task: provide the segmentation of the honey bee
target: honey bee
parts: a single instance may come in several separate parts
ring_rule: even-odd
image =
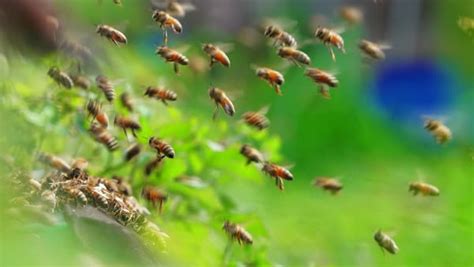
[[[249,245],[253,244],[253,239],[250,233],[249,233],[240,225],[226,221],[225,222],[222,229],[227,233],[232,240],[237,240],[238,244],[240,245],[244,244],[245,245]]]
[[[163,156],[159,157],[156,157],[151,160],[151,161],[146,164],[144,171],[146,176],[149,176],[162,162]]]
[[[89,192],[93,201],[96,206],[106,209],[110,206],[109,205],[108,197],[104,194],[99,186],[94,187],[90,188],[89,188],[88,192]]]
[[[153,137],[152,136],[149,140],[149,143],[150,147],[156,150],[158,157],[163,157],[174,158],[175,154],[175,152],[173,148],[167,143],[160,139]]]
[[[43,163],[48,165],[53,168],[57,170],[66,173],[70,173],[71,169],[70,165],[64,160],[56,156],[48,154],[42,153],[41,152],[38,156],[38,160]]]
[[[113,180],[114,180],[117,186],[118,192],[126,196],[132,196],[132,189],[129,183],[128,183],[121,177],[117,176],[113,176],[112,179]]]
[[[320,93],[324,98],[329,99],[330,99],[329,89],[325,86],[328,86],[333,88],[337,87],[339,82],[338,81],[334,75],[328,72],[315,68],[308,68],[305,73],[305,75],[311,79],[317,84],[320,86]]]
[[[381,60],[385,59],[385,54],[383,50],[386,49],[390,48],[389,46],[385,45],[381,45],[365,40],[361,40],[359,43],[359,47],[363,54],[368,57],[375,60]]]
[[[106,98],[109,102],[112,102],[115,98],[115,91],[112,84],[107,77],[100,75],[96,77],[96,83],[98,88],[103,91],[104,94]]]
[[[429,118],[425,118],[424,128],[426,129],[432,134],[438,144],[442,144],[452,139],[452,133],[451,131],[442,121]]]
[[[344,41],[342,37],[335,31],[331,30],[327,28],[319,27],[316,28],[315,34],[316,38],[317,38],[323,42],[323,44],[327,46],[329,50],[333,60],[336,61],[336,58],[333,50],[331,46],[333,46],[345,53],[344,45]]]
[[[99,124],[105,128],[107,128],[109,124],[109,120],[107,115],[102,109],[102,105],[95,101],[90,100],[87,105],[87,110],[90,116],[91,114],[92,118],[96,120]]]
[[[154,208],[158,205],[160,214],[162,212],[162,208],[165,201],[166,202],[168,198],[167,194],[155,187],[149,186],[145,186],[142,190],[142,195],[145,199],[151,203]]]
[[[70,188],[72,189],[68,189],[68,194],[69,196],[75,203],[80,205],[83,206],[87,205],[88,201],[88,200],[85,194],[80,190],[75,188]]]
[[[168,0],[163,3],[157,3],[154,1],[151,3],[156,7],[162,9],[163,9],[169,14],[172,16],[179,17],[183,17],[185,16],[187,12],[195,10],[195,6],[193,4],[189,3],[181,3],[176,0]]]
[[[278,95],[282,95],[281,89],[280,88],[284,82],[284,78],[282,74],[279,72],[269,68],[257,68],[256,71],[256,75],[260,78],[265,80],[273,87],[275,91]]]
[[[302,66],[299,64],[308,65],[312,62],[309,56],[305,53],[295,48],[289,47],[280,47],[277,52],[279,56],[292,62],[298,66]]]
[[[173,62],[174,66],[174,71],[177,75],[179,72],[179,65],[177,64],[184,65],[188,65],[189,61],[185,56],[180,53],[165,46],[160,46],[156,49],[155,53],[161,56],[167,62]]]
[[[217,62],[222,64],[223,66],[228,67],[230,66],[230,61],[224,50],[215,45],[211,44],[203,44],[202,46],[202,50],[207,54],[210,56],[210,65],[209,65],[212,69],[213,64]]]
[[[432,185],[426,183],[420,182],[413,182],[409,184],[409,192],[413,192],[413,195],[416,195],[420,193],[421,195],[426,196],[437,196],[440,194],[440,190],[436,187]]]
[[[379,230],[374,234],[374,239],[378,244],[381,247],[382,251],[386,250],[390,253],[392,254],[396,254],[399,250],[398,246],[392,238]]]
[[[152,19],[161,25],[160,26],[160,27],[163,31],[164,45],[166,46],[168,42],[168,39],[167,28],[171,28],[172,31],[177,34],[181,33],[183,29],[181,23],[175,18],[169,14],[164,11],[155,10],[152,15]]]
[[[289,181],[293,180],[293,175],[290,171],[283,167],[269,162],[264,162],[262,170],[265,173],[269,175],[273,178],[275,178],[275,181],[277,186],[280,190],[284,190],[284,187],[283,180],[289,180]]]
[[[140,144],[137,143],[132,145],[126,150],[125,157],[125,161],[129,161],[133,159],[135,157],[141,152],[141,148]]]
[[[250,145],[245,144],[241,147],[240,151],[240,155],[241,154],[247,158],[247,162],[246,163],[247,165],[251,163],[251,162],[260,163],[264,162],[264,158],[262,154],[256,149],[250,146]]]
[[[126,136],[128,136],[127,133],[126,129],[130,129],[134,137],[137,137],[136,132],[141,130],[141,127],[139,123],[131,118],[118,115],[117,115],[114,120],[114,124],[123,129],[124,132]]]
[[[269,38],[274,39],[274,46],[277,45],[288,47],[296,48],[297,46],[297,42],[295,38],[290,34],[279,27],[274,25],[270,25],[266,27],[264,31],[264,35]]]
[[[148,86],[144,95],[145,95],[151,98],[155,98],[162,101],[165,105],[169,104],[165,101],[176,101],[177,99],[177,94],[173,91],[162,88]]]
[[[73,80],[71,78],[68,74],[62,71],[57,67],[51,67],[48,71],[48,75],[59,85],[64,87],[68,89],[71,89],[74,84]]]
[[[324,190],[331,192],[331,194],[335,195],[336,194],[342,189],[343,189],[343,185],[337,179],[326,177],[319,177],[314,180],[313,184],[323,189]]]
[[[101,143],[107,147],[109,151],[113,151],[117,149],[119,146],[117,139],[111,135],[108,131],[97,123],[93,122],[90,128],[91,135],[92,134],[93,135],[97,142]]]
[[[235,112],[235,109],[233,104],[229,97],[226,95],[224,91],[215,87],[211,87],[209,90],[209,95],[212,100],[214,100],[216,107],[213,114],[213,119],[215,119],[217,115],[219,109],[219,105],[222,107],[226,114],[233,116]]]
[[[208,65],[207,61],[204,57],[196,55],[193,55],[189,60],[189,66],[191,70],[195,73],[200,74],[205,73],[208,69]]]
[[[90,87],[90,82],[88,78],[82,75],[72,75],[70,76],[73,81],[74,85],[75,86],[80,88],[86,90]]]
[[[104,36],[105,37],[111,41],[116,45],[123,44],[127,44],[127,39],[125,35],[123,33],[112,27],[107,25],[101,24],[102,25],[98,25],[96,31],[100,36]]]
[[[128,93],[125,92],[120,95],[121,103],[129,112],[133,112],[134,108],[134,104],[132,99]]]
[[[69,176],[73,179],[83,179],[84,177],[83,175],[88,166],[88,162],[86,159],[82,158],[78,158],[74,160],[71,167],[73,167]]]
[[[242,119],[244,120],[247,125],[257,128],[258,130],[262,130],[266,128],[270,125],[270,121],[269,120],[264,114],[266,113],[266,108],[262,110],[257,112],[247,112],[242,115]]]
[[[351,6],[345,6],[340,9],[340,15],[347,23],[352,24],[359,24],[363,19],[363,14],[361,10],[359,8]]]

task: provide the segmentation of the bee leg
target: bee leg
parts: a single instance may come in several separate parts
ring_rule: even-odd
[[[216,103],[216,106],[213,113],[213,120],[216,120],[219,109],[218,105]]]
[[[137,137],[136,133],[134,129],[130,130],[132,131],[132,135],[136,138]]]
[[[279,95],[283,95],[280,89],[280,86],[276,84],[273,85],[275,86],[273,86],[275,90],[275,92]]]
[[[168,106],[168,104],[165,99],[161,99],[161,100],[163,103],[164,104],[167,106]]]
[[[127,138],[128,140],[128,135],[126,130],[127,129],[123,128],[123,131],[125,135]]]
[[[336,59],[335,54],[332,48],[333,47],[328,47],[329,51],[334,62],[336,62]]]
[[[211,56],[209,67],[212,68],[214,64],[215,60],[214,61],[214,57]]]
[[[301,66],[295,59],[291,59],[291,60],[297,67],[301,67]]]
[[[179,67],[177,63],[174,63],[174,72],[177,74],[179,74]]]
[[[159,212],[161,215],[162,212],[163,202],[161,199],[159,202]]]
[[[168,37],[167,30],[162,27],[163,31],[163,35],[164,45],[166,48],[168,41]]]
[[[250,159],[248,159],[246,163],[246,165],[248,165],[253,161]]]

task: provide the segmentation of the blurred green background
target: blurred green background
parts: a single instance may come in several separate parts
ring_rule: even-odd
[[[154,49],[161,41],[161,32],[151,19],[151,7],[147,1],[124,0],[121,7],[110,1],[38,1],[34,5],[56,15],[60,26],[54,40],[65,39],[75,40],[92,50],[92,59],[82,60],[84,73],[92,79],[100,73],[118,81],[115,91],[131,93],[138,107],[134,115],[143,126],[137,140],[146,148],[137,161],[124,164],[121,155],[129,143],[119,129],[110,129],[120,140],[121,150],[111,154],[87,134],[89,121],[83,108],[87,100],[103,94],[94,86],[88,91],[60,89],[46,74],[51,65],[75,72],[76,60],[60,49],[51,48],[46,40],[30,34],[34,20],[13,27],[2,19],[0,122],[3,130],[0,139],[2,179],[8,179],[8,173],[19,168],[37,173],[46,168],[33,158],[36,151],[52,153],[69,160],[81,156],[90,162],[89,173],[102,176],[122,175],[129,178],[138,198],[142,185],[151,184],[164,188],[170,195],[162,215],[153,210],[151,218],[169,237],[164,247],[154,248],[145,255],[130,252],[131,244],[116,231],[78,227],[76,223],[61,219],[53,225],[44,225],[27,216],[11,216],[13,193],[6,180],[1,188],[0,266],[135,266],[150,265],[181,266],[472,266],[474,246],[473,168],[474,150],[474,35],[458,27],[458,17],[474,18],[473,1],[328,1],[203,1],[195,4],[197,9],[182,19],[184,31],[180,36],[169,32],[170,47],[182,48],[191,61],[208,60],[199,48],[204,42],[225,42],[235,44],[229,55],[232,65],[228,70],[218,66],[211,70],[194,71],[185,65],[177,77],[170,66],[154,55]],[[291,30],[302,44],[313,37],[309,22],[314,15],[323,15],[330,25],[343,25],[336,10],[347,4],[358,6],[366,13],[362,25],[345,26],[344,36],[347,54],[336,52],[337,62],[332,62],[324,45],[312,43],[301,48],[312,58],[312,66],[336,72],[341,85],[331,92],[332,100],[326,100],[317,95],[317,87],[295,66],[284,67],[274,48],[260,35],[246,41],[262,19],[269,17],[284,18],[298,22]],[[261,150],[272,162],[293,166],[294,181],[286,183],[286,191],[280,192],[271,180],[254,166],[247,166],[238,151],[243,143],[249,143]],[[146,142],[152,135],[163,137],[174,146],[177,156],[147,178],[141,169],[153,155]],[[438,145],[423,128],[422,115],[446,116],[454,137],[448,144]],[[210,85],[227,90],[238,111],[234,119],[221,112],[216,122],[211,119],[213,107],[207,92]],[[363,38],[388,42],[393,46],[383,63],[367,62],[359,53],[356,43]],[[254,244],[249,247],[230,245],[221,227],[226,219],[242,224],[253,236]],[[253,65],[280,68],[284,74],[283,96],[277,96],[266,83],[255,76]],[[146,86],[164,84],[178,93],[179,99],[168,107],[142,96]],[[265,106],[269,107],[270,128],[259,133],[238,119],[246,111],[255,111]],[[119,48],[95,34],[95,25],[103,23],[116,26],[128,36],[128,44]],[[393,234],[401,251],[396,255],[383,254],[372,238],[378,228]],[[407,192],[409,183],[420,178],[442,190],[439,198],[414,197]],[[345,187],[339,195],[333,196],[311,185],[316,176],[338,176]],[[179,175],[200,176],[207,185],[203,188],[193,188],[174,182]],[[116,101],[105,108],[110,117],[129,112]],[[7,0],[1,3],[3,19],[8,6]],[[218,151],[209,142],[223,147]]]

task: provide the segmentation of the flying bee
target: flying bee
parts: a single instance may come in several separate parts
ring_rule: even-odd
[[[176,92],[169,90],[163,88],[157,87],[148,86],[144,95],[145,95],[151,98],[155,98],[162,101],[165,105],[169,104],[165,101],[175,101],[177,100],[177,96]]]
[[[167,143],[160,139],[153,137],[152,136],[149,140],[149,143],[150,147],[156,150],[158,157],[163,157],[174,158],[175,154],[175,152],[173,148]]]
[[[315,179],[313,183],[315,187],[316,186],[322,188],[322,189],[330,192],[334,195],[338,193],[343,187],[342,183],[336,179],[327,177],[319,177]]]
[[[130,184],[125,181],[122,177],[118,176],[114,176],[113,175],[112,180],[114,180],[117,186],[118,192],[126,196],[132,196],[132,189]]]
[[[293,180],[293,174],[287,169],[281,166],[268,162],[264,162],[262,170],[265,173],[269,175],[273,178],[275,178],[275,181],[277,186],[280,190],[284,190],[284,187],[283,180],[289,180],[289,181]]]
[[[156,49],[155,53],[161,56],[167,62],[173,62],[174,66],[174,71],[177,75],[179,72],[179,65],[188,65],[189,61],[185,56],[180,53],[165,46],[160,46]]]
[[[146,164],[144,171],[146,176],[148,176],[162,163],[163,157],[163,156],[159,157],[156,157],[154,158]]]
[[[251,162],[260,163],[264,162],[264,156],[256,149],[250,146],[251,145],[244,144],[241,148],[239,153],[246,157],[247,161],[246,163],[247,165],[251,163]]]
[[[280,88],[284,82],[284,79],[283,75],[279,72],[269,68],[261,67],[263,68],[257,68],[256,71],[256,75],[260,78],[267,81],[274,89],[275,91],[278,95],[282,95],[282,93]]]
[[[426,118],[424,124],[424,128],[430,132],[436,140],[437,144],[442,144],[452,139],[452,133],[451,131],[442,121],[429,118]]]
[[[211,99],[215,102],[216,107],[213,114],[213,119],[216,119],[217,114],[219,109],[219,105],[222,107],[226,114],[230,115],[228,116],[233,116],[235,112],[235,109],[233,104],[229,97],[228,97],[224,91],[215,87],[211,87],[209,90],[209,95]]]
[[[426,183],[420,182],[413,182],[409,184],[409,192],[413,192],[413,195],[416,195],[420,193],[421,195],[426,196],[437,196],[440,194],[440,190],[436,187],[432,185]]]
[[[48,154],[42,153],[41,152],[38,156],[38,160],[43,163],[48,165],[53,168],[57,170],[66,173],[70,173],[71,169],[70,165],[64,160],[56,156]]]
[[[298,66],[302,66],[299,64],[308,65],[312,62],[309,56],[305,53],[295,48],[289,47],[282,47],[280,48],[279,48],[277,53],[279,56],[292,62]]]
[[[334,88],[337,87],[339,82],[338,81],[336,77],[331,73],[315,68],[307,68],[305,75],[311,79],[317,84],[320,86],[320,94],[325,98],[329,99],[330,97],[329,90],[326,86]]]
[[[126,150],[125,157],[125,161],[129,161],[136,157],[141,152],[141,148],[140,144],[136,143],[132,145]]]
[[[379,230],[374,234],[374,239],[378,244],[381,247],[382,251],[386,250],[390,253],[392,254],[396,254],[399,250],[398,246],[392,238]]]
[[[222,64],[222,65],[226,67],[230,67],[230,60],[224,51],[226,49],[218,47],[217,45],[209,44],[203,44],[202,46],[202,50],[207,54],[210,56],[210,65],[208,65],[212,68],[215,62],[216,63],[217,62]]]
[[[74,83],[70,76],[66,73],[62,71],[57,67],[51,67],[48,71],[48,76],[49,76],[59,85],[65,87],[65,88],[70,89],[73,87]]]
[[[181,33],[183,29],[181,24],[178,19],[175,18],[169,14],[164,11],[155,10],[152,15],[152,19],[158,23],[160,24],[160,28],[162,29],[163,33],[164,45],[166,46],[168,42],[168,39],[167,28],[171,28],[172,31],[177,34]]]
[[[137,137],[136,132],[141,130],[141,127],[139,123],[131,118],[118,115],[117,115],[114,120],[114,124],[123,129],[124,132],[127,137],[127,133],[126,129],[130,129],[134,137]]]
[[[250,245],[253,243],[253,239],[250,233],[249,233],[240,225],[226,221],[225,222],[222,228],[229,236],[232,240],[237,240],[238,244],[240,245],[244,244],[245,245]]]
[[[359,47],[363,54],[367,57],[376,60],[381,60],[385,59],[385,54],[383,50],[388,48],[389,50],[390,46],[377,44],[366,40],[361,40],[359,43]]]
[[[327,28],[319,27],[318,26],[315,32],[315,37],[319,39],[319,40],[323,42],[323,44],[327,46],[334,62],[336,60],[335,54],[331,46],[333,46],[345,53],[344,45],[344,41],[342,37],[335,31],[331,30]]]
[[[109,102],[112,102],[115,98],[115,91],[112,84],[107,77],[100,75],[96,77],[96,83],[98,88],[103,91],[104,94],[106,98]]]
[[[164,202],[166,202],[168,198],[167,194],[164,192],[155,187],[149,186],[145,186],[142,190],[142,195],[144,199],[151,203],[155,209],[158,204],[159,210],[160,214],[161,213]]]
[[[70,76],[73,81],[74,85],[75,86],[80,88],[86,90],[90,87],[90,83],[89,79],[85,76],[81,75],[72,75]]]
[[[277,45],[285,47],[291,47],[296,48],[297,46],[297,42],[295,38],[290,34],[282,29],[278,26],[274,25],[269,25],[265,28],[264,33],[264,35],[269,38],[273,39],[274,41],[273,46]]]
[[[351,25],[358,24],[363,20],[363,14],[361,10],[359,8],[351,6],[345,6],[340,9],[340,16],[349,24],[353,24]]]
[[[108,148],[109,151],[113,151],[117,149],[119,146],[117,139],[113,136],[104,128],[99,124],[94,122],[91,126],[89,130],[93,136],[96,140],[98,142],[104,145]]]
[[[126,36],[123,33],[116,29],[112,27],[107,25],[101,24],[102,25],[98,25],[96,31],[100,36],[104,36],[105,37],[111,41],[116,45],[123,44],[127,44],[127,40]]]
[[[265,108],[257,112],[247,112],[242,115],[242,118],[247,125],[257,128],[258,130],[262,130],[266,128],[270,125],[270,121],[269,120],[264,114],[266,113],[267,109],[268,108]]]
[[[121,104],[130,112],[133,112],[134,108],[134,104],[132,99],[128,93],[125,92],[120,95]]]
[[[94,119],[102,126],[105,128],[107,128],[109,124],[109,120],[107,115],[102,109],[102,105],[96,101],[90,100],[87,105],[87,110],[89,114]]]
[[[195,10],[195,6],[193,4],[189,3],[181,3],[176,0],[167,0],[167,1],[159,3],[155,2],[157,1],[152,1],[153,6],[156,8],[163,9],[169,14],[172,16],[179,17],[183,17],[185,16],[187,12]]]

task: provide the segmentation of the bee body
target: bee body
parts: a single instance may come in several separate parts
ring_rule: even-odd
[[[262,114],[258,112],[245,112],[242,117],[247,124],[260,130],[262,130],[268,127],[270,123],[270,122],[267,117],[266,117]]]
[[[154,208],[159,207],[159,210],[161,214],[161,212],[163,207],[163,203],[167,201],[168,198],[167,194],[155,187],[147,186],[143,188],[142,193],[143,198],[150,202]]]
[[[133,112],[134,110],[134,106],[133,101],[129,94],[127,93],[122,93],[120,96],[121,103],[129,112]]]
[[[284,78],[282,74],[280,72],[267,68],[257,68],[256,71],[256,75],[260,78],[266,80],[275,90],[278,95],[282,95],[280,88],[284,82]]]
[[[100,36],[104,36],[105,37],[116,45],[123,44],[127,44],[127,39],[125,35],[121,32],[114,28],[110,26],[102,24],[103,25],[98,25],[96,31]]]
[[[106,98],[109,102],[112,102],[115,98],[115,91],[111,82],[104,76],[100,75],[96,77],[96,83],[98,88],[103,91],[104,94]]]
[[[178,64],[181,65],[188,65],[189,61],[185,56],[178,52],[165,46],[160,46],[156,49],[155,53],[161,56],[167,62],[172,62],[174,65],[174,69],[175,73],[179,73]]]
[[[53,168],[57,170],[66,173],[70,173],[71,169],[70,165],[64,160],[56,156],[43,153],[40,153],[38,157],[39,161],[48,165]]]
[[[265,162],[263,166],[262,171],[273,178],[274,178],[277,186],[280,190],[284,190],[284,187],[283,180],[293,180],[293,175],[290,171],[283,167],[272,163],[266,162]]]
[[[88,201],[87,197],[81,190],[74,188],[68,190],[68,193],[72,200],[73,200],[78,204],[82,206],[83,206],[87,205]]]
[[[217,114],[219,104],[222,107],[226,114],[230,115],[228,116],[233,116],[235,112],[235,109],[233,104],[229,97],[225,94],[225,92],[217,88],[213,87],[209,90],[209,95],[212,100],[214,100],[214,101],[216,105],[216,109],[214,113],[213,118],[215,118]]]
[[[102,111],[101,104],[98,103],[98,102],[90,100],[87,105],[87,110],[90,115],[94,118],[95,118],[97,122],[105,128],[107,128],[109,123],[109,121],[108,117],[106,113]]]
[[[253,239],[250,233],[246,231],[243,227],[237,224],[226,221],[223,226],[223,230],[227,233],[232,240],[236,240],[239,245],[245,244],[243,245],[249,245],[253,244]]]
[[[230,66],[230,60],[224,51],[223,51],[218,47],[212,44],[204,44],[202,48],[204,52],[208,54],[210,57],[210,67],[212,67],[214,63],[218,62],[222,64],[223,66],[228,67]]]
[[[321,27],[318,27],[315,32],[315,36],[325,45],[328,46],[330,52],[333,60],[335,61],[335,55],[331,47],[329,46],[333,46],[345,53],[344,42],[343,38],[340,35],[333,31],[329,29]]]
[[[80,75],[72,75],[71,78],[73,81],[74,86],[78,87],[82,89],[87,90],[90,86],[90,82],[88,78],[84,76]]]
[[[150,162],[149,161],[146,165],[144,171],[146,176],[149,176],[162,162],[163,157],[161,156],[153,158]]]
[[[274,44],[277,44],[281,46],[288,47],[293,47],[293,48],[297,47],[297,42],[295,38],[290,34],[286,32],[280,28],[279,27],[270,25],[265,28],[264,35],[269,38],[274,39]]]
[[[310,65],[311,61],[310,57],[305,53],[301,51],[291,47],[282,47],[278,49],[278,55],[283,58],[291,61],[297,65],[301,64],[306,65]]]
[[[246,144],[241,147],[240,153],[247,158],[247,165],[251,163],[251,162],[260,163],[264,162],[264,158],[262,154],[256,149]]]
[[[336,194],[341,190],[343,189],[343,185],[336,179],[324,177],[319,177],[321,178],[316,178],[314,182],[314,185],[319,187],[323,189],[324,190],[331,192],[331,194]]]
[[[162,101],[166,106],[167,104],[166,100],[167,101],[175,101],[177,100],[177,96],[176,92],[161,88],[148,86],[146,90],[145,95],[152,98],[155,98]]]
[[[182,31],[182,26],[178,19],[177,19],[173,17],[169,14],[163,11],[159,11],[157,10],[153,12],[152,16],[153,20],[160,24],[160,28],[164,29],[169,28],[171,28],[174,33],[181,33]]]
[[[439,196],[440,192],[440,190],[436,187],[432,185],[426,183],[420,182],[414,182],[409,184],[409,192],[413,192],[413,195],[422,194],[420,195],[427,196]]]
[[[336,77],[332,74],[316,68],[308,68],[305,73],[305,75],[312,79],[315,83],[322,85],[325,85],[331,87],[337,87],[339,82],[338,81]]]
[[[60,70],[59,68],[55,67],[51,67],[48,71],[48,75],[58,84],[68,89],[70,89],[73,87],[74,83],[70,76],[66,73]]]
[[[125,161],[129,161],[136,157],[141,151],[141,148],[139,144],[137,143],[132,145],[127,149],[127,150],[125,154]]]
[[[123,129],[123,130],[126,136],[127,135],[127,131],[125,130],[129,129],[131,130],[134,137],[136,137],[136,131],[140,131],[142,129],[141,128],[140,124],[136,121],[130,118],[117,115],[114,120],[114,124]]]
[[[149,144],[151,148],[155,149],[157,152],[158,156],[165,156],[169,158],[174,158],[175,156],[175,152],[173,148],[167,143],[160,139],[153,137],[152,136],[149,140]]]
[[[341,16],[347,23],[352,24],[356,24],[360,23],[363,19],[363,14],[361,10],[359,8],[350,6],[345,6],[340,9],[340,14]]]
[[[430,119],[426,119],[425,121],[424,128],[430,132],[434,137],[435,138],[437,143],[441,144],[445,143],[451,139],[452,139],[452,133],[450,129],[440,121],[438,120]]]
[[[374,239],[378,244],[381,248],[386,250],[390,253],[392,254],[396,254],[399,250],[398,246],[392,238],[379,230],[374,234]]]
[[[365,40],[361,40],[359,43],[359,47],[363,54],[372,59],[377,60],[381,60],[385,59],[385,54],[383,50],[380,46],[375,43]]]
[[[91,126],[90,130],[89,130],[93,136],[96,140],[98,142],[104,145],[108,148],[109,151],[113,151],[117,149],[119,146],[117,139],[108,132],[107,130],[97,123],[93,123]]]

